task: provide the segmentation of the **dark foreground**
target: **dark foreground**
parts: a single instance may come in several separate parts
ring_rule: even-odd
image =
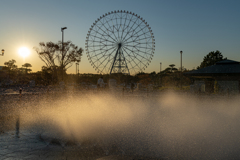
[[[93,160],[116,160],[151,159],[149,160],[158,159],[164,159],[157,157],[152,157],[137,155],[127,155],[120,149],[115,146],[110,147],[110,149],[105,149],[97,144],[92,143],[87,140],[83,141],[80,143],[69,140],[63,142],[63,140],[59,137],[44,132],[43,129],[36,124],[33,126],[26,125],[21,118],[21,112],[25,110],[32,110],[32,108],[41,109],[42,106],[39,106],[39,103],[43,103],[43,100],[48,106],[50,102],[52,105],[57,101],[66,97],[70,93],[55,92],[57,93],[28,94],[24,94],[20,96],[16,94],[1,95],[0,110],[1,108],[0,117],[0,160],[16,160],[14,159],[30,160],[34,159],[35,160],[45,159],[54,160],[80,160],[86,160],[84,159]],[[76,97],[75,98],[83,96],[84,94],[72,93],[74,94],[70,96]],[[87,94],[93,94],[92,92]],[[123,96],[121,93],[119,96]]]
[[[109,159],[117,159],[121,160],[136,159],[200,159],[239,159],[240,143],[239,137],[240,131],[240,120],[239,97],[225,97],[210,95],[193,96],[189,94],[180,93],[149,93],[139,92],[122,94],[121,92],[116,94],[115,93],[71,92],[55,92],[53,93],[23,94],[20,98],[18,94],[0,95],[0,160],[23,159],[83,159],[96,159],[100,160]]]
[[[40,138],[40,134],[35,131],[27,130],[22,130],[17,137],[15,131],[10,131],[0,134],[0,159],[3,160],[61,160],[117,160],[131,160],[136,159],[140,160],[145,159],[153,160],[158,158],[129,155],[123,155],[116,152],[118,151],[111,151],[112,153],[108,155],[100,148],[96,146],[82,146],[73,144],[66,146],[61,146],[59,142],[53,140],[49,143]]]

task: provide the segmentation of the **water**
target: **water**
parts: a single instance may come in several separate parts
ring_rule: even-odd
[[[239,97],[234,98],[207,96],[202,96],[182,95],[171,92],[151,97],[141,96],[130,97],[126,95],[123,97],[119,95],[101,94],[69,95],[54,99],[42,99],[34,107],[32,103],[26,104],[25,108],[18,110],[21,118],[20,126],[31,127],[39,127],[39,132],[51,135],[56,135],[61,138],[77,142],[80,146],[87,142],[91,145],[96,145],[102,147],[107,154],[141,155],[148,157],[154,157],[170,159],[239,159],[240,142],[239,138],[240,130],[240,120]]]

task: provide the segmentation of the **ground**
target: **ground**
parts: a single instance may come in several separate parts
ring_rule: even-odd
[[[239,138],[240,130],[240,113],[239,104],[240,102],[239,95],[225,97],[218,95],[193,95],[190,93],[168,91],[170,92],[154,92],[140,91],[132,93],[120,91],[116,92],[112,90],[107,91],[87,90],[82,91],[66,90],[54,90],[40,89],[42,90],[25,92],[20,97],[19,93],[2,93],[0,97],[0,160],[11,159],[85,159],[103,160],[112,159],[120,160],[137,159],[141,160],[146,159],[225,159],[240,159],[240,142]]]
[[[14,87],[13,89],[3,90],[0,99],[1,108],[0,117],[0,160],[13,160],[17,159],[28,160],[32,159],[36,160],[41,159],[54,159],[58,160],[60,159],[69,160],[79,159],[83,160],[86,159],[107,160],[114,159],[118,160],[147,159],[161,159],[159,158],[140,155],[127,155],[114,145],[108,148],[102,146],[95,142],[90,142],[86,140],[79,141],[65,140],[65,142],[61,136],[51,134],[54,132],[49,132],[40,125],[34,122],[34,125],[29,125],[25,117],[27,111],[31,109],[31,113],[41,110],[46,109],[44,105],[49,105],[50,101],[52,106],[63,98],[69,99],[65,97],[77,97],[86,94],[102,94],[105,92],[95,93],[88,91],[84,93],[61,91],[56,90],[52,91],[47,91],[47,89],[33,89],[25,90],[21,96]],[[122,92],[118,96],[123,97]]]

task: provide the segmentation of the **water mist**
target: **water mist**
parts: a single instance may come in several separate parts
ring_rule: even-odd
[[[66,97],[53,102],[48,102],[44,101],[40,102],[38,107],[28,107],[32,109],[21,111],[21,115],[22,123],[29,127],[36,127],[40,128],[40,132],[51,135],[56,135],[64,139],[69,139],[81,145],[87,139],[91,144],[100,146],[111,155],[112,149],[119,154],[132,155],[141,155],[151,157],[174,159],[239,159],[240,142],[238,137],[240,133],[240,117],[239,100],[237,97],[232,99],[221,97],[205,96],[197,97],[199,96],[182,95],[171,92],[154,97],[134,96],[127,96],[123,97],[114,95],[105,94],[101,96],[97,95],[85,95],[81,97],[71,96]]]

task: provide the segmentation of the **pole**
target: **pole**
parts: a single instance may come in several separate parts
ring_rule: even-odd
[[[79,78],[79,62],[78,64],[78,80]]]
[[[62,82],[63,80],[63,54],[64,48],[63,44],[64,38],[64,30],[62,28],[62,62],[61,66],[62,70]]]
[[[63,27],[62,29],[61,27],[62,35],[62,60],[61,64],[62,74],[62,82],[63,80],[63,68],[64,70],[63,66],[63,62],[64,58],[63,54],[64,50],[64,30],[68,28],[67,27]]]
[[[182,51],[180,51],[181,59],[181,72],[180,83],[180,87],[182,91]]]
[[[160,61],[160,73],[161,71],[162,63]]]
[[[77,74],[77,62],[76,64],[76,76]]]
[[[79,63],[80,62],[76,63],[76,75],[78,81],[79,78]]]
[[[159,80],[159,86],[160,86],[162,82],[161,81],[161,73],[162,63],[160,61],[160,67]]]

